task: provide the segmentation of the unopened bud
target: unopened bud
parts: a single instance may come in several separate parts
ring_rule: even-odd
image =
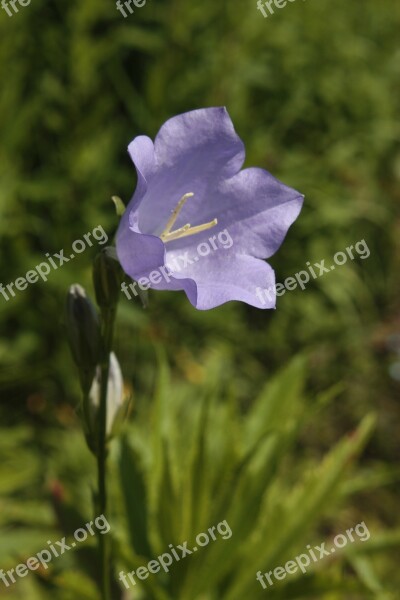
[[[93,304],[87,296],[85,291],[78,283],[71,286],[67,295],[66,306],[66,321],[68,338],[74,360],[80,372],[82,387],[87,390],[89,387],[94,375],[95,369],[99,359],[100,337],[100,326],[98,314]]]
[[[93,280],[97,303],[102,308],[112,308],[117,305],[120,295],[120,287],[124,275],[120,265],[117,259],[115,249],[111,247],[102,249],[95,259],[93,270]]]
[[[124,387],[122,374],[120,366],[115,354],[111,351],[110,356],[109,374],[107,392],[107,409],[106,434],[109,439],[115,432],[116,427],[126,414],[127,410],[127,402],[124,397]],[[92,430],[97,431],[97,417],[99,412],[101,387],[101,370],[99,365],[96,369],[95,376],[89,394],[90,411],[92,422]]]

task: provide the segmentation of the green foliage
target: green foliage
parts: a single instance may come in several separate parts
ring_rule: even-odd
[[[111,497],[109,519],[116,561],[114,572],[130,572],[186,541],[192,549],[197,535],[225,521],[233,535],[219,536],[194,554],[172,564],[168,573],[160,572],[138,582],[132,597],[150,600],[239,600],[243,595],[263,599],[265,592],[255,578],[256,571],[266,572],[301,554],[307,545],[326,540],[358,522],[358,511],[345,515],[351,494],[389,482],[372,472],[359,474],[358,482],[351,487],[355,465],[371,434],[375,418],[367,415],[358,428],[333,446],[323,460],[307,455],[307,448],[299,450],[298,441],[303,430],[321,419],[338,391],[332,390],[311,400],[305,390],[307,362],[297,358],[266,384],[250,407],[242,412],[234,394],[221,385],[223,363],[214,355],[210,378],[195,392],[193,386],[172,384],[163,358],[154,400],[138,402],[135,418],[111,452]],[[49,431],[42,441],[42,453],[29,453],[34,433],[22,427],[9,436],[3,429],[0,441],[3,459],[0,482],[3,493],[0,528],[0,558],[3,569],[12,568],[46,547],[44,540],[70,539],[75,530],[91,519],[94,462],[84,444],[84,435],[71,429],[62,434]],[[346,592],[365,597],[393,598],[390,583],[383,583],[386,570],[376,559],[399,548],[400,532],[372,532],[368,543],[349,545],[320,568],[316,567],[304,575],[289,576],[267,591],[276,600],[311,598],[340,600]],[[72,599],[79,589],[80,598],[96,600],[98,575],[94,538],[52,562],[47,570],[31,573],[8,590],[10,598],[19,598],[21,593],[32,597]],[[21,473],[21,478],[11,476],[10,469]]]
[[[239,412],[236,400],[219,389],[216,381],[209,383],[196,398],[183,388],[171,394],[167,371],[163,367],[154,405],[143,407],[122,441],[119,455],[120,475],[127,520],[127,533],[121,541],[121,565],[125,572],[135,570],[185,540],[192,549],[196,535],[226,520],[233,533],[229,540],[217,539],[196,554],[173,564],[169,573],[152,575],[138,585],[142,587],[146,599],[211,599],[238,600],[245,595],[255,599],[264,597],[265,592],[255,578],[256,571],[273,569],[300,553],[314,538],[322,518],[330,518],[343,500],[344,485],[350,478],[354,464],[370,435],[375,418],[367,416],[355,432],[336,444],[321,462],[307,464],[296,446],[296,441],[307,422],[320,417],[318,408],[326,404],[327,395],[320,395],[311,404],[304,392],[305,360],[296,360],[268,384],[244,416]],[[333,599],[350,590],[372,598],[374,587],[367,577],[339,576],[348,556],[344,554],[320,574],[316,572],[279,583],[267,594],[276,599],[319,597]],[[358,555],[364,548],[352,547],[351,562],[366,560]]]

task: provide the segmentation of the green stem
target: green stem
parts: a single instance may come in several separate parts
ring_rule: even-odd
[[[102,317],[102,352],[100,364],[101,374],[100,396],[99,419],[99,430],[97,459],[98,471],[98,499],[99,515],[106,515],[107,509],[107,433],[106,429],[107,415],[107,397],[110,362],[110,353],[112,346],[113,333],[115,316],[115,310],[108,310],[103,312]],[[110,557],[109,536],[105,535],[98,535],[101,572],[101,586],[102,600],[110,600]]]

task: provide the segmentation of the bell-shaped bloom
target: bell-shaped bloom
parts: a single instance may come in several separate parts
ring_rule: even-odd
[[[275,308],[275,292],[268,294],[268,299],[259,298],[256,292],[259,288],[274,290],[275,278],[274,271],[265,260],[275,253],[302,208],[303,195],[280,182],[262,168],[242,169],[245,156],[244,145],[236,133],[226,108],[207,108],[189,112],[170,119],[161,128],[154,142],[147,136],[138,136],[130,144],[128,150],[136,168],[138,179],[137,188],[121,220],[117,234],[117,254],[124,271],[133,279],[145,286],[160,290],[184,290],[193,306],[201,310],[211,309],[233,299],[261,308]]]

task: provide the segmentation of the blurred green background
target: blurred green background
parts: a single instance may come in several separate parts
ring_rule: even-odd
[[[297,355],[306,356],[307,407],[322,392],[337,384],[333,399],[296,436],[293,473],[305,471],[372,411],[377,424],[357,468],[371,476],[347,505],[356,519],[364,520],[381,532],[399,527],[400,340],[399,290],[400,242],[400,110],[400,5],[393,0],[355,2],[314,0],[292,2],[265,20],[253,0],[185,2],[181,0],[151,0],[124,19],[112,1],[33,2],[11,17],[0,11],[0,55],[2,87],[0,97],[0,205],[1,283],[7,284],[71,243],[100,224],[112,239],[119,222],[110,198],[116,193],[127,203],[135,187],[135,172],[125,148],[137,134],[155,135],[165,119],[184,111],[207,106],[226,106],[247,149],[246,166],[261,166],[306,196],[303,211],[272,261],[279,282],[305,268],[306,262],[320,262],[364,238],[371,252],[368,260],[356,260],[278,299],[277,311],[262,311],[233,302],[207,313],[195,311],[182,293],[150,293],[149,307],[121,298],[115,348],[134,400],[133,421],[152,401],[158,366],[156,348],[162,348],[171,369],[170,396],[183,386],[194,412],[201,394],[216,373],[221,396],[236,397],[239,424],[267,382]],[[1,521],[10,540],[32,525],[54,524],[51,509],[56,484],[83,487],[79,460],[86,461],[84,445],[79,446],[82,457],[67,462],[68,450],[80,437],[76,407],[80,399],[77,378],[66,344],[63,308],[67,286],[78,281],[91,292],[91,263],[96,251],[95,246],[50,275],[48,281],[34,284],[7,301],[0,295],[1,321],[0,354],[1,424],[5,456],[0,463]],[[383,585],[400,586],[397,564],[400,556],[396,543],[374,567],[378,575],[366,575],[372,597],[397,598],[379,591]],[[338,510],[328,526],[308,530],[304,544],[323,539],[322,532],[341,532]],[[317,591],[314,598],[365,598],[349,593]],[[17,556],[14,545],[5,540],[0,557]],[[282,598],[303,597],[287,592]]]

